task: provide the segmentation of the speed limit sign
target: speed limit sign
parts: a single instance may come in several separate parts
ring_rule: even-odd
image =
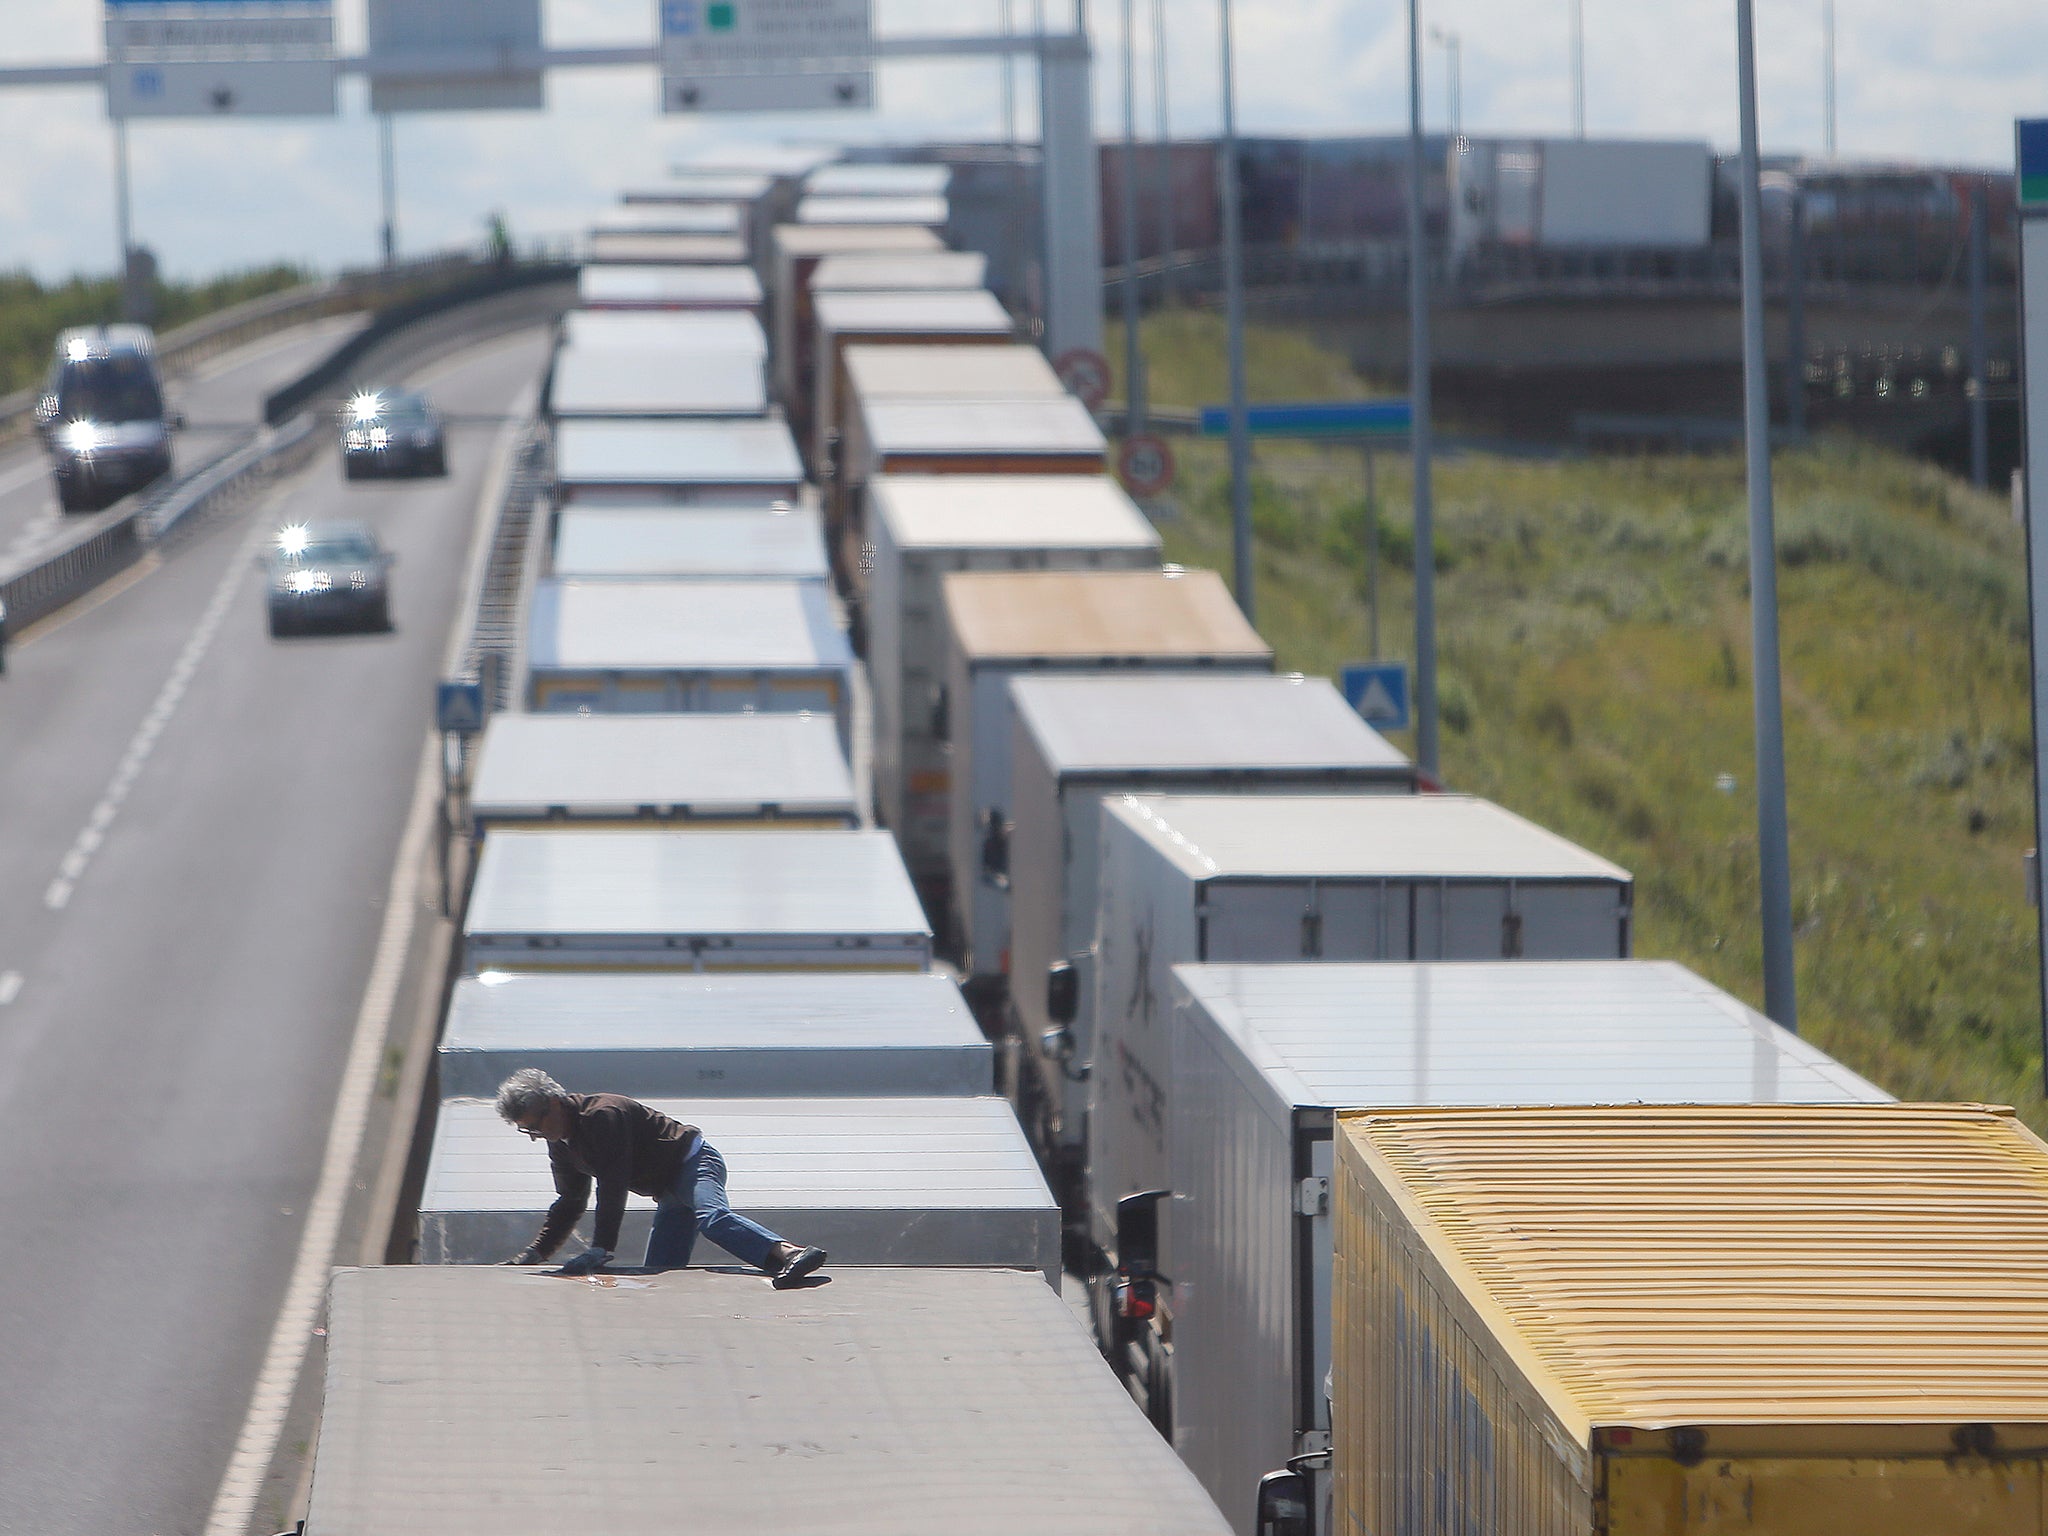
[[[1120,451],[1118,462],[1119,476],[1126,489],[1132,496],[1142,499],[1160,496],[1170,488],[1174,481],[1175,465],[1170,448],[1162,438],[1147,433],[1127,438]]]
[[[1053,362],[1055,372],[1064,386],[1092,412],[1099,409],[1108,398],[1111,378],[1108,361],[1101,353],[1085,348],[1073,348],[1060,354]]]

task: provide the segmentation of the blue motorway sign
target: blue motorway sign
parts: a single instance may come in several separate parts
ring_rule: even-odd
[[[2019,203],[2024,207],[2048,204],[2048,119],[2020,120],[2017,124],[2017,189]]]
[[[1406,662],[1349,664],[1341,670],[1341,690],[1347,702],[1368,724],[1381,731],[1406,729],[1410,726],[1409,673]]]
[[[1247,425],[1251,436],[1295,437],[1404,438],[1412,428],[1412,406],[1406,398],[1365,401],[1304,402],[1254,405],[1247,408]],[[1229,409],[1225,406],[1204,406],[1199,417],[1203,435],[1225,435],[1229,430]]]
[[[443,680],[437,684],[436,701],[437,730],[449,734],[477,734],[484,729],[486,712],[483,686],[481,682]]]

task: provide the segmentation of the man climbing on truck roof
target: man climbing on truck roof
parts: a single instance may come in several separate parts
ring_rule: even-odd
[[[535,1240],[510,1263],[544,1264],[569,1236],[589,1204],[592,1182],[596,1184],[597,1206],[592,1245],[560,1267],[563,1274],[586,1275],[605,1267],[613,1259],[628,1191],[652,1197],[658,1204],[643,1264],[652,1270],[686,1266],[699,1231],[737,1259],[767,1273],[777,1289],[790,1288],[821,1267],[828,1257],[824,1250],[789,1242],[729,1208],[724,1160],[698,1130],[622,1094],[572,1094],[540,1069],[527,1067],[510,1075],[496,1093],[500,1116],[531,1138],[547,1140],[556,1197]]]

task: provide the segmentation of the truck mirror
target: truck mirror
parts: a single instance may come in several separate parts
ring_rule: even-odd
[[[1309,1479],[1303,1473],[1292,1471],[1277,1471],[1262,1476],[1258,1489],[1254,1530],[1256,1536],[1312,1536]]]
[[[1077,1017],[1079,980],[1076,968],[1071,961],[1061,960],[1053,963],[1048,969],[1047,990],[1047,1016],[1055,1023],[1062,1026],[1071,1025]]]

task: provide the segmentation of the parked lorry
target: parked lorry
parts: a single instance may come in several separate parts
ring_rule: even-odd
[[[843,407],[849,393],[844,374],[845,349],[858,345],[985,345],[1012,340],[1016,323],[995,297],[985,290],[928,290],[908,293],[838,292],[813,294],[812,311],[816,337],[810,387],[807,451],[814,472],[832,464],[836,444],[844,434]]]
[[[723,976],[563,972],[460,979],[453,991],[438,1052],[440,1097],[490,1098],[511,1071],[539,1066],[572,1092],[619,1092],[638,1097],[985,1097],[993,1092],[992,1053],[952,979],[936,974],[739,974]]]
[[[821,584],[829,580],[821,517],[812,506],[780,503],[765,507],[693,507],[681,510],[663,505],[570,507],[557,516],[551,574],[571,580],[654,579],[764,580]]]
[[[1677,250],[1704,248],[1712,235],[1714,162],[1711,146],[1703,141],[1629,141],[1581,139],[1505,140],[1460,138],[1450,147],[1451,241],[1456,256],[1499,246],[1551,249],[1622,248]]]
[[[892,839],[885,833],[857,831],[521,830],[495,832],[483,845],[463,923],[464,972],[636,969],[701,972],[747,970],[924,971],[930,962],[931,935]]]
[[[1112,1318],[1123,1334],[1114,1362],[1242,1536],[1258,1536],[1252,1520],[1261,1479],[1292,1464],[1308,1475],[1306,1503],[1322,1536],[1335,1536],[1327,1515],[1332,1296],[1334,1116],[1343,1111],[1432,1105],[1885,1102],[1884,1092],[1712,985],[1670,961],[1517,963],[1490,962],[1417,965],[1180,965],[1171,972],[1172,1197],[1159,1208],[1157,1256],[1123,1253],[1140,1271],[1120,1295],[1148,1318]]]
[[[845,226],[782,224],[772,231],[769,279],[769,305],[774,343],[776,397],[801,427],[806,424],[815,359],[816,330],[812,308],[811,282],[817,265],[828,256],[840,253],[910,252],[942,253],[945,245],[933,229],[910,226]]]
[[[865,600],[859,608],[874,702],[874,783],[879,819],[897,835],[913,878],[936,913],[949,910],[951,878],[947,831],[952,764],[936,726],[944,673],[944,616],[941,582],[950,573],[966,571],[1087,570],[1158,570],[1160,541],[1149,520],[1111,480],[1102,476],[880,476],[868,487],[868,524],[875,547]],[[961,356],[994,350],[1038,355],[1025,348],[962,348]],[[903,348],[901,356],[933,349]]]
[[[2048,1148],[2007,1109],[1935,1104],[1425,1110],[1345,1115],[1339,1125],[1332,1383],[1336,1530],[1476,1529],[1581,1536],[1911,1536],[1933,1532],[2036,1536],[2048,1527],[2042,1496],[2048,1441]],[[1266,1489],[1264,1530],[1298,1532],[1299,1488],[1284,1477]]]
[[[854,291],[900,292],[943,289],[972,290],[986,287],[988,260],[982,253],[967,251],[930,251],[922,252],[851,252],[829,255],[819,262],[811,276],[811,292]]]
[[[841,1269],[835,1260],[830,1284],[777,1293],[755,1276],[694,1269],[610,1284],[553,1280],[525,1269],[400,1267],[337,1270],[328,1295],[325,1387],[311,1480],[306,1536],[418,1536],[418,1532],[564,1532],[596,1528],[626,1536],[686,1529],[712,1536],[801,1530],[807,1536],[1223,1536],[1228,1530],[1212,1503],[1123,1395],[1058,1297],[1031,1276],[997,1270]]]
[[[647,266],[601,265],[582,268],[578,282],[578,303],[586,309],[645,311],[736,311],[758,316],[763,306],[763,290],[755,268],[745,265],[717,266]]]
[[[1059,1211],[1007,1102],[995,1097],[782,1097],[652,1097],[645,1102],[682,1123],[697,1126],[726,1159],[732,1209],[778,1232],[827,1249],[837,1266],[1004,1267],[1035,1271],[1050,1288],[1060,1283]],[[419,1207],[419,1260],[429,1264],[496,1263],[531,1242],[556,1195],[547,1156],[482,1099],[458,1099],[441,1104]],[[655,1202],[629,1195],[617,1250],[629,1259],[644,1251]],[[692,1259],[698,1265],[730,1263],[723,1251],[701,1242]]]
[[[746,352],[767,359],[769,349],[767,335],[758,317],[742,310],[695,310],[676,312],[624,312],[588,307],[567,312],[561,322],[560,341],[565,346],[586,346],[607,350],[628,347],[667,352],[715,353]]]
[[[765,417],[768,403],[763,359],[748,351],[668,351],[635,345],[605,346],[565,344],[556,355],[548,398],[549,415],[558,421],[576,418],[626,418],[644,420]]]
[[[1181,672],[1018,676],[1009,684],[1014,718],[1011,829],[1000,870],[1010,881],[1012,987],[1006,1041],[1018,1059],[1012,1087],[1028,1132],[1055,1173],[1054,1188],[1077,1213],[1086,1154],[1087,1083],[1095,1058],[1089,951],[1095,938],[1103,798],[1126,793],[1413,793],[1415,766],[1360,719],[1327,680],[1305,677]],[[1051,988],[1072,994],[1075,1003],[1054,1020],[1047,997]]]
[[[751,504],[794,503],[801,500],[806,478],[787,425],[776,416],[750,419],[645,420],[589,418],[564,420],[555,428],[554,480],[557,503],[659,501],[676,504]]]

